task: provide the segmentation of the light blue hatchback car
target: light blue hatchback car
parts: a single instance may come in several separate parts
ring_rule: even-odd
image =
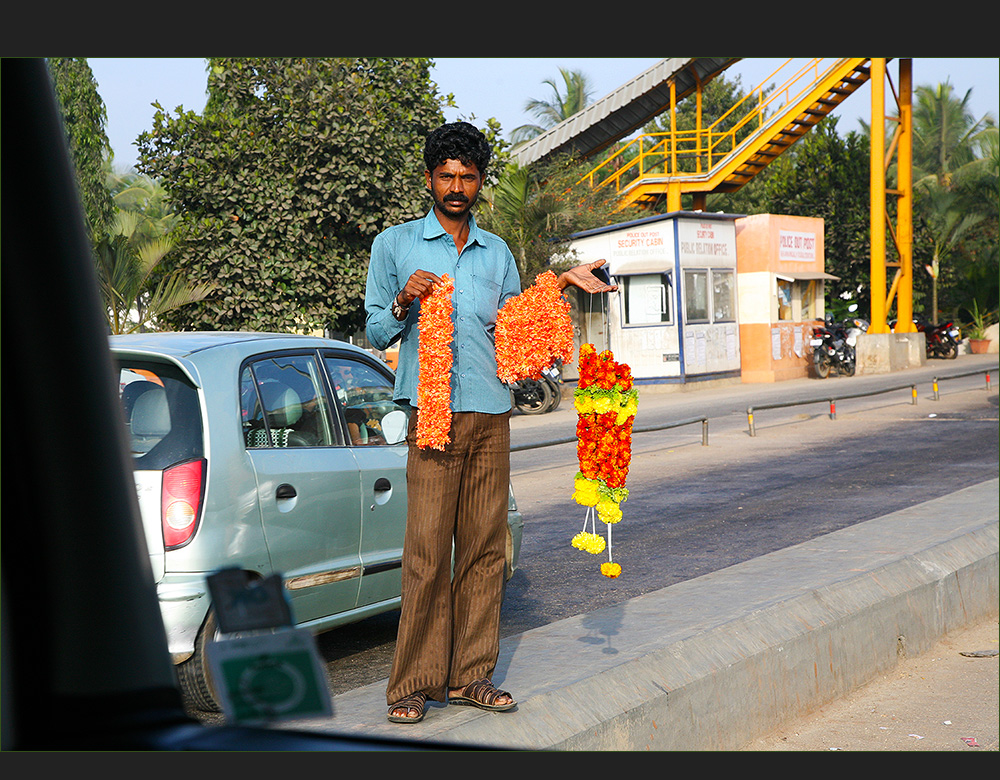
[[[238,567],[254,577],[281,574],[296,625],[319,632],[399,607],[401,578],[400,564],[406,515],[405,410],[394,402],[392,369],[363,349],[340,341],[284,334],[197,332],[110,336],[111,350],[120,371],[120,395],[131,448],[140,509],[169,646],[183,686],[194,705],[209,711],[218,709],[204,648],[218,632],[205,577],[219,569]],[[523,524],[510,491],[507,577],[517,566]]]

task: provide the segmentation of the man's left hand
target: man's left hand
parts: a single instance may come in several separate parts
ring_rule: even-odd
[[[590,263],[577,266],[566,271],[559,276],[559,284],[562,290],[571,285],[593,294],[618,290],[617,285],[607,284],[591,272],[604,265],[606,261],[602,259]]]

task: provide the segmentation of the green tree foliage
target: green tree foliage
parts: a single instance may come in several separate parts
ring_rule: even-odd
[[[978,304],[980,310],[997,312],[1000,306],[1000,213],[1000,133],[995,125],[978,132],[975,138],[976,157],[972,162],[964,166],[956,178],[956,187],[970,211],[984,216],[962,241],[963,257],[962,275],[954,287],[953,298],[960,303],[967,315],[971,315],[971,304]]]
[[[98,92],[97,84],[86,58],[48,58],[47,65],[61,110],[71,158],[74,166],[88,230],[92,243],[98,242],[113,219],[113,206],[111,198],[104,184],[104,172],[113,154],[105,129],[107,122],[106,108]]]
[[[829,117],[812,130],[769,167],[767,176],[761,180],[768,213],[818,217],[824,219],[824,241],[825,267],[828,273],[838,277],[840,281],[827,281],[826,288],[827,301],[832,304],[842,299],[858,303],[863,311],[870,311],[870,160],[868,138],[853,130],[843,137],[837,133],[837,118]]]
[[[427,209],[422,158],[423,137],[443,120],[436,86],[429,79],[430,60],[425,58],[214,58],[209,60],[209,100],[202,116],[179,108],[172,117],[157,106],[152,131],[139,136],[139,170],[164,183],[179,214],[178,247],[168,268],[184,270],[191,284],[215,282],[216,290],[201,303],[171,311],[166,320],[179,328],[292,331],[322,328],[351,333],[363,324],[363,299],[368,256],[372,240],[384,227],[418,216]]]
[[[939,285],[946,289],[955,287],[956,280],[959,275],[952,261],[965,235],[983,220],[983,215],[966,209],[963,204],[963,199],[955,192],[940,186],[932,180],[922,185],[923,190],[920,202],[922,207],[918,216],[918,226],[925,245],[931,252],[930,268],[932,279],[932,296],[927,318],[934,324],[938,324],[939,310]]]

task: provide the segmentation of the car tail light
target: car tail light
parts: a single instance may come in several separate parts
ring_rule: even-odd
[[[170,550],[181,546],[189,542],[195,532],[200,514],[204,483],[205,459],[198,459],[174,465],[164,471],[161,498],[161,522],[165,549]]]

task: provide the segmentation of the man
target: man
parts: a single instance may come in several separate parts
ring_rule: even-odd
[[[441,126],[428,136],[424,154],[426,183],[434,206],[424,218],[388,228],[373,241],[366,291],[366,328],[369,341],[380,350],[400,339],[395,391],[396,402],[409,405],[408,517],[403,554],[401,614],[395,654],[386,693],[389,721],[412,724],[423,719],[427,698],[503,712],[516,706],[513,698],[490,682],[499,652],[499,618],[503,579],[509,473],[510,390],[498,379],[493,335],[497,314],[504,302],[521,292],[516,262],[502,239],[477,227],[472,211],[481,190],[492,152],[484,135],[469,123],[457,122]],[[419,304],[447,274],[454,281],[451,395],[452,424],[449,443],[443,452],[416,446]],[[566,271],[558,278],[561,289],[571,284],[592,293],[613,289],[591,273],[603,260]]]

